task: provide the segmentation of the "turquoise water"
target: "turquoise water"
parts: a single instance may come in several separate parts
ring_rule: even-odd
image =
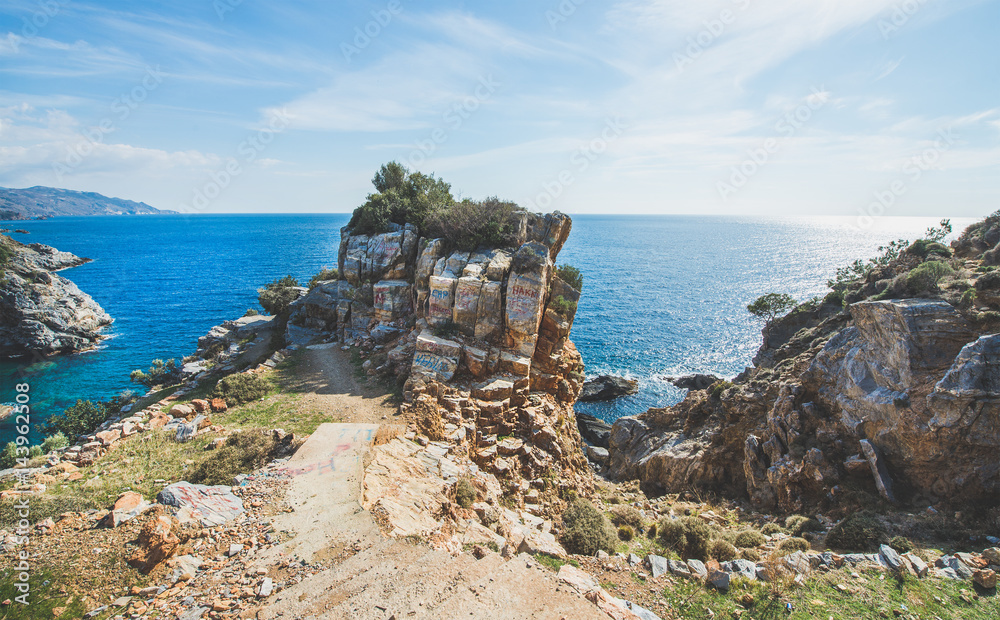
[[[853,218],[770,219],[766,218],[575,216],[572,236],[559,258],[580,268],[585,276],[584,290],[572,336],[583,356],[589,374],[612,373],[639,379],[641,393],[609,404],[580,404],[578,409],[610,420],[679,401],[682,394],[664,381],[664,376],[698,371],[734,376],[749,363],[760,342],[760,327],[747,314],[744,306],[758,296],[771,291],[787,292],[801,300],[824,293],[824,283],[837,267],[875,252],[877,246],[897,237],[917,238],[936,219],[884,218],[871,230],[857,230]],[[63,273],[96,299],[117,320],[98,350],[30,367],[0,362],[0,402],[13,401],[16,382],[30,382],[34,424],[81,398],[106,398],[130,386],[127,374],[157,358],[183,357],[194,352],[197,339],[213,326],[256,307],[256,288],[287,273],[304,282],[323,267],[336,267],[340,227],[347,223],[349,215],[231,215],[64,218],[17,223],[32,234],[14,236],[24,242],[40,242],[96,261]],[[0,443],[13,437],[13,419],[0,424]]]

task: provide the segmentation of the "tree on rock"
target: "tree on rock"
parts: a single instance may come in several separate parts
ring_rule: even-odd
[[[789,295],[782,293],[770,293],[760,297],[751,304],[747,306],[747,310],[755,317],[764,321],[765,345],[771,328],[775,320],[796,306],[796,301]]]

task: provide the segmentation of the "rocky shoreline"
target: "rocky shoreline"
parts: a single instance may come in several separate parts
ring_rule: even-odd
[[[30,355],[46,356],[84,351],[93,348],[102,338],[101,330],[114,321],[90,296],[83,292],[72,282],[56,272],[86,264],[91,261],[41,244],[24,245],[7,237],[0,237],[4,285],[0,291],[0,358],[18,358]]]

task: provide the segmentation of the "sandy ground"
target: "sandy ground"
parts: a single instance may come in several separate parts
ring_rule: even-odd
[[[506,561],[494,552],[477,561],[470,553],[453,556],[415,541],[385,539],[371,515],[360,507],[361,481],[365,456],[380,428],[398,423],[397,409],[375,390],[357,383],[347,354],[335,348],[309,351],[295,373],[296,389],[306,392],[302,406],[328,411],[344,424],[323,424],[302,446],[287,466],[297,473],[289,485],[287,500],[295,511],[278,516],[274,524],[278,530],[294,532],[294,537],[272,553],[284,553],[286,558],[308,562],[345,558],[334,566],[281,592],[258,614],[258,618],[336,618],[398,620],[406,618],[577,619],[607,619],[595,606],[557,582],[555,575],[525,555]]]

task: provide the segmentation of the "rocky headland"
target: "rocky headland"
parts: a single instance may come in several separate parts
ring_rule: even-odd
[[[101,338],[101,330],[112,323],[112,319],[90,296],[83,292],[72,282],[55,272],[85,264],[91,261],[41,244],[26,245],[0,235],[0,273],[4,283],[0,291],[0,357],[12,358],[33,354],[44,356],[82,351],[92,348]]]

